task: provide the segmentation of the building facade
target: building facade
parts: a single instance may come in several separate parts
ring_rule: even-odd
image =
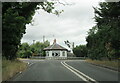
[[[55,39],[52,45],[51,45],[46,48],[44,48],[44,50],[46,53],[46,57],[67,57],[67,52],[69,51],[65,48],[56,43],[56,39]]]

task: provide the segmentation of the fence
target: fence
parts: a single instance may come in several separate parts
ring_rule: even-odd
[[[31,57],[31,59],[40,59],[53,60],[83,60],[87,58],[85,57]]]

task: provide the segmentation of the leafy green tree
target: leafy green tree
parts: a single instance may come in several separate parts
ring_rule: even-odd
[[[85,45],[78,45],[80,46],[76,46],[73,50],[73,53],[78,57],[87,57],[87,49]]]
[[[48,40],[44,42],[37,42],[33,44],[29,45],[28,43],[22,43],[19,47],[17,53],[17,57],[24,58],[30,58],[32,56],[45,56],[45,52],[42,50],[50,45],[50,42]]]
[[[32,17],[35,13],[35,10],[40,9],[42,9],[49,13],[53,13],[54,11],[53,11],[55,7],[54,8],[54,3],[52,2],[13,2],[7,3],[9,2],[3,2],[2,5],[2,53],[3,57],[5,57],[7,59],[11,60],[16,58],[16,53],[20,44],[21,39],[25,33],[26,28],[26,24],[28,24],[32,22]],[[55,14],[59,15],[58,14],[62,12],[57,12],[55,9]]]
[[[44,48],[49,46],[50,44],[50,42],[48,40],[43,43],[41,42],[37,42],[34,44],[30,45],[31,50],[34,55],[46,56],[45,55],[45,54],[43,50]]]
[[[93,59],[97,59],[108,58],[109,60],[114,59],[116,59],[120,57],[119,54],[120,56],[119,48],[120,50],[119,46],[120,44],[119,40],[120,42],[119,38],[120,34],[119,31],[120,33],[120,27],[119,29],[120,23],[120,2],[102,2],[98,5],[101,7],[97,8],[94,8],[95,12],[95,20],[97,24],[96,25],[96,26],[89,30],[87,38],[86,37],[88,52],[88,56]]]
[[[18,49],[17,54],[18,57],[23,58],[30,58],[32,55],[32,50],[31,52],[30,47],[28,43],[22,43]]]

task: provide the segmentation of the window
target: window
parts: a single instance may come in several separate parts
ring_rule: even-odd
[[[54,56],[54,53],[52,53],[52,56]]]
[[[65,56],[65,51],[64,52],[63,50],[62,55]]]
[[[47,50],[46,55],[47,56],[49,56],[49,52]]]

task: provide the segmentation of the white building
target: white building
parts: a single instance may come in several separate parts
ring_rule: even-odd
[[[60,57],[67,57],[67,51],[69,51],[65,48],[56,43],[56,39],[55,39],[52,45],[51,45],[46,48],[44,48],[44,49],[46,53],[46,57],[57,57],[55,58]]]

